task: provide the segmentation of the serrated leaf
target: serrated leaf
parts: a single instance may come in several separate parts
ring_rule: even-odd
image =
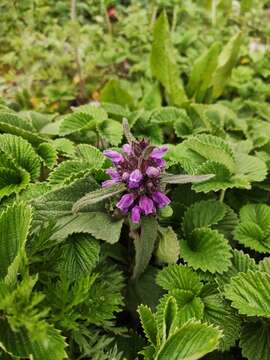
[[[96,122],[92,114],[89,114],[85,112],[75,112],[65,116],[62,120],[61,125],[60,123],[59,134],[60,136],[64,136],[79,132],[79,131],[91,129],[95,128]]]
[[[100,150],[93,146],[88,144],[79,144],[75,149],[75,154],[76,156],[79,160],[87,162],[89,168],[98,169],[102,167],[104,163],[105,159],[104,155],[100,152]]]
[[[233,346],[234,346],[240,335],[241,321],[239,317],[231,308],[222,298],[219,294],[214,294],[206,296],[202,299],[204,306],[204,311],[203,320],[209,323],[213,324],[217,326],[221,329],[223,333],[223,337],[221,339],[219,349],[223,351],[229,350]]]
[[[57,152],[55,148],[49,143],[43,143],[38,146],[38,153],[39,155],[42,159],[45,165],[50,169],[51,169],[56,165],[57,161]]]
[[[203,316],[204,310],[204,305],[199,296],[194,296],[194,293],[190,290],[173,289],[169,292],[176,300],[179,312],[178,317],[179,324],[182,325],[188,321],[192,319],[197,320],[201,320]]]
[[[177,289],[191,291],[194,295],[199,294],[202,287],[200,280],[196,273],[186,266],[182,265],[178,265],[174,264],[164,268],[158,273],[156,280],[157,284],[166,290],[170,290]]]
[[[144,217],[141,222],[141,234],[134,239],[135,253],[135,263],[133,271],[133,278],[136,279],[140,277],[147,267],[151,258],[154,248],[157,237],[158,227],[157,220],[153,217]]]
[[[89,174],[90,170],[88,164],[80,161],[72,160],[68,160],[59,164],[50,174],[49,179],[48,179],[50,184],[55,186],[58,185],[64,185],[70,183],[71,178],[72,179],[74,180],[74,176],[77,177],[83,177],[78,175],[83,175],[88,172]]]
[[[141,323],[143,327],[144,332],[148,340],[155,346],[156,346],[157,342],[157,326],[155,318],[151,310],[148,306],[143,305],[139,305],[138,311],[140,318]]]
[[[110,119],[98,123],[97,126],[97,130],[100,136],[106,139],[111,145],[116,146],[122,141],[123,133],[123,128],[121,124],[117,121]]]
[[[242,355],[249,360],[268,360],[270,357],[270,323],[262,320],[258,320],[255,322],[248,322],[243,326],[240,339],[240,346],[242,350]]]
[[[157,20],[154,26],[153,35],[153,40],[151,54],[151,66],[152,74],[159,80],[166,90],[169,99],[169,103],[173,105],[180,105],[187,100],[185,92],[182,84],[180,78],[176,63],[174,58],[172,42],[171,41],[169,27],[167,17],[165,11],[163,11]]]
[[[207,228],[196,228],[189,237],[185,240],[180,241],[180,252],[183,259],[187,262],[189,266],[193,267],[195,270],[200,269],[204,271],[208,271],[212,273],[221,273],[226,271],[229,267],[231,263],[230,259],[232,255],[231,252],[231,248],[227,241],[222,234],[218,233],[218,231]]]
[[[188,236],[194,229],[202,227],[206,227],[211,226],[216,224],[223,219],[226,213],[226,205],[218,201],[210,200],[205,200],[207,201],[202,201],[194,203],[191,207],[189,207],[185,213],[183,220],[182,226],[184,233]]]
[[[225,286],[225,297],[232,301],[232,306],[238,310],[240,314],[251,316],[255,316],[270,317],[270,275],[264,272],[256,271],[249,271],[246,273],[240,273],[236,276],[232,278],[229,284]]]
[[[4,212],[1,213],[0,220],[0,251],[1,255],[0,270],[0,277],[6,277],[9,267],[15,259],[18,254],[24,249],[25,244],[28,234],[31,222],[31,217],[32,215],[31,208],[24,203],[23,202],[19,203],[15,202],[12,206],[7,208]]]
[[[189,322],[180,328],[175,334],[170,337],[162,347],[156,357],[156,360],[194,360],[199,359],[209,352],[212,351],[218,347],[219,340],[221,336],[221,332],[217,329],[213,327],[206,324],[202,324],[197,322]]]
[[[65,273],[67,277],[73,280],[85,276],[89,275],[97,263],[99,259],[100,246],[98,241],[91,236],[87,234],[74,234],[70,235],[60,249],[60,253],[58,267],[61,271]]]
[[[21,138],[14,135],[8,134],[0,135],[0,152],[2,151],[8,159],[11,159],[17,166],[22,168],[29,172],[32,180],[37,179],[40,174],[40,161],[39,157],[35,152],[31,145],[25,140]]]
[[[65,359],[67,355],[65,351],[66,344],[63,336],[61,336],[60,332],[52,327],[49,329],[46,340],[40,341],[36,341],[30,338],[30,337],[24,329],[17,332],[12,331],[9,325],[6,320],[1,320],[0,333],[0,347],[6,351],[10,354],[17,357],[27,358],[31,357],[34,360],[61,360]]]
[[[155,253],[156,260],[158,264],[168,263],[166,264],[168,264],[177,262],[179,255],[179,244],[176,233],[175,233],[171,227],[163,228],[164,227],[159,227],[158,232],[158,244]]]
[[[117,184],[112,186],[99,189],[95,191],[91,192],[80,199],[73,205],[72,211],[76,213],[83,209],[85,207],[96,203],[104,200],[108,198],[116,195],[123,192],[125,189],[125,185],[121,183],[122,184]]]
[[[270,257],[265,257],[264,259],[259,262],[258,266],[259,270],[267,273],[270,274]]]
[[[103,240],[111,244],[115,243],[119,240],[123,222],[123,219],[118,220],[113,218],[105,213],[97,211],[89,212],[62,217],[58,220],[57,225],[61,228],[53,234],[53,238],[60,240],[64,240],[68,236],[75,233],[85,233],[90,234],[97,239]]]
[[[194,183],[198,183],[206,181],[216,176],[214,174],[200,175],[196,175],[192,176],[188,175],[177,175],[165,173],[162,177],[161,180],[161,182],[165,183],[174,184],[181,184]]]
[[[8,196],[13,193],[17,194],[18,193],[29,185],[30,179],[30,175],[26,170],[18,168],[10,169],[6,167],[0,167],[0,198],[1,200],[4,196]]]
[[[243,207],[240,211],[240,224],[236,227],[234,235],[237,241],[245,246],[255,250],[259,252],[266,253],[270,253],[270,206],[263,204],[248,204]]]

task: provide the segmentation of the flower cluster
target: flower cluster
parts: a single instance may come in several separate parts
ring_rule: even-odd
[[[148,140],[143,140],[139,141],[132,141],[131,144],[124,144],[122,153],[110,150],[104,151],[104,155],[110,159],[115,166],[106,170],[111,179],[103,182],[102,187],[111,186],[118,183],[124,183],[126,186],[126,191],[116,205],[124,214],[131,212],[131,218],[134,223],[139,223],[142,214],[147,215],[156,213],[157,208],[162,208],[169,204],[170,200],[163,192],[160,185],[161,175],[165,168],[165,162],[162,158],[167,150],[167,146],[155,147],[150,145]]]

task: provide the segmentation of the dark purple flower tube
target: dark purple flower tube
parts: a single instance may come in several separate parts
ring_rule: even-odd
[[[160,176],[160,172],[161,172],[159,168],[157,167],[149,166],[146,170],[146,174],[150,177],[158,177]]]
[[[154,213],[155,211],[154,203],[153,203],[152,199],[145,195],[142,195],[140,198],[139,202],[139,206],[142,211],[145,215],[148,215]]]
[[[111,150],[106,150],[102,152],[104,153],[103,154],[111,160],[114,164],[118,164],[124,161],[124,159],[123,155],[115,151]]]
[[[129,207],[133,204],[134,200],[134,195],[132,194],[124,194],[116,205],[119,209],[125,212],[127,211]]]
[[[169,198],[163,193],[159,191],[152,193],[152,198],[156,204],[158,208],[162,208],[166,206],[171,202]]]
[[[133,223],[139,223],[141,218],[141,210],[139,206],[137,205],[136,205],[132,208],[131,213],[131,219]]]

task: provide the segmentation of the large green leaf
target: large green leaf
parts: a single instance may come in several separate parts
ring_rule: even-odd
[[[17,203],[15,202],[12,206],[7,208],[0,216],[0,251],[1,255],[0,270],[0,277],[6,277],[9,267],[15,259],[23,250],[25,245],[29,230],[31,222],[31,208],[24,203]]]
[[[204,271],[208,271],[212,273],[221,273],[227,271],[231,263],[230,259],[232,255],[231,252],[231,248],[224,236],[217,231],[206,228],[197,228],[185,240],[181,240],[180,245],[180,252],[182,257],[188,264],[190,266],[197,270],[200,269]]]
[[[173,105],[180,105],[187,100],[185,92],[182,84],[180,79],[180,75],[174,58],[174,52],[172,44],[170,37],[170,33],[169,28],[167,17],[165,11],[163,11],[157,20],[154,26],[153,37],[153,41],[151,55],[151,66],[152,74],[159,80],[166,90],[169,99],[169,103]]]
[[[157,355],[155,359],[158,360],[194,360],[198,359],[202,357],[206,354],[212,351],[218,347],[219,340],[221,336],[221,332],[218,329],[208,325],[196,322],[190,322],[183,326],[171,336],[169,338],[161,348]]]
[[[258,320],[254,322],[248,322],[243,326],[240,339],[240,346],[242,350],[242,355],[249,360],[268,360],[270,357],[270,325],[269,321],[262,320]]]
[[[194,96],[198,102],[202,101],[208,88],[210,86],[213,74],[217,66],[218,62],[218,57],[220,52],[220,48],[221,48],[220,44],[216,42],[202,55],[196,60],[193,66],[190,76],[187,88],[188,93],[189,97]]]
[[[123,134],[123,128],[120,122],[119,122],[115,120],[109,119],[98,123],[97,126],[97,130],[100,136],[105,139],[109,142],[109,144],[116,146],[120,144],[122,140]]]
[[[241,208],[240,213],[240,221],[239,225],[235,228],[235,239],[246,247],[253,249],[259,252],[266,253],[270,253],[270,207],[265,204],[248,204]]]
[[[33,340],[27,333],[24,329],[16,332],[12,331],[9,325],[6,320],[1,320],[0,325],[0,347],[10,354],[17,357],[24,358],[28,358],[30,357],[34,360],[64,360],[67,356],[65,349],[66,345],[65,340],[63,336],[61,336],[60,332],[52,327],[49,330],[45,339],[42,341]]]
[[[158,230],[158,225],[157,220],[153,217],[144,217],[141,222],[141,230],[140,235],[135,235],[134,239],[135,255],[135,263],[133,271],[133,278],[135,279],[139,277],[145,270],[148,265],[152,255],[157,238]]]
[[[213,76],[212,81],[213,91],[212,96],[215,98],[219,97],[222,93],[226,83],[230,76],[232,70],[236,63],[238,56],[241,44],[242,44],[242,34],[238,33],[233,36],[223,49],[219,56],[217,68]]]
[[[232,306],[238,310],[240,314],[251,316],[255,316],[270,317],[270,275],[264,272],[256,271],[249,271],[246,273],[240,273],[235,277],[232,278],[229,284],[225,286],[225,295],[228,299],[232,301]]]
[[[161,270],[158,274],[156,280],[157,284],[161,286],[163,289],[168,290],[178,289],[182,290],[189,291],[196,295],[201,291],[202,285],[199,278],[196,273],[186,266],[173,264],[166,267]]]
[[[121,84],[119,80],[113,79],[107,83],[101,91],[101,101],[104,102],[116,104],[120,105],[125,107],[126,106],[130,108],[133,108],[134,104],[133,98],[128,92]]]
[[[91,236],[87,234],[74,234],[69,236],[63,245],[61,246],[58,266],[60,270],[64,272],[70,279],[77,279],[82,276],[86,276],[89,275],[97,263],[99,259],[99,255],[100,247],[99,242]]]

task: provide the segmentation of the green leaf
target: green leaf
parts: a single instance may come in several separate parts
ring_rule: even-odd
[[[155,318],[151,310],[148,306],[142,305],[138,306],[138,311],[140,318],[141,323],[145,334],[148,340],[155,346],[157,345],[157,326]]]
[[[64,136],[80,132],[78,131],[93,129],[96,125],[96,121],[92,114],[91,114],[84,112],[73,112],[73,113],[66,115],[65,116],[60,124],[59,133],[60,136]]]
[[[270,323],[263,320],[258,320],[255,322],[248,322],[243,326],[240,339],[240,346],[242,350],[242,355],[249,360],[268,360],[270,357]]]
[[[40,158],[35,152],[31,145],[25,140],[21,138],[14,135],[6,134],[2,134],[4,135],[0,135],[0,152],[3,152],[7,158],[12,160],[18,166],[24,169],[30,173],[32,181],[38,178],[40,174]]]
[[[162,329],[163,341],[164,341],[169,337],[170,333],[174,332],[177,325],[177,315],[178,311],[176,301],[174,297],[170,296],[169,296],[165,298],[164,307],[163,305]]]
[[[11,264],[24,248],[28,234],[31,222],[31,208],[24,203],[23,202],[19,203],[15,202],[12,206],[7,208],[4,212],[1,213],[0,220],[0,251],[1,255],[0,270],[0,277],[4,277],[7,275],[8,269]]]
[[[204,201],[197,202],[188,208],[184,215],[182,226],[185,235],[188,236],[194,229],[202,227],[206,227],[210,226],[215,225],[225,217],[226,211],[226,205],[218,201],[212,200],[206,200]]]
[[[124,107],[126,106],[130,108],[134,108],[134,102],[132,96],[124,89],[119,80],[113,79],[112,78],[105,86],[101,91],[100,98],[102,102],[112,103],[115,104],[120,105]]]
[[[50,169],[51,169],[56,165],[57,161],[57,152],[55,148],[49,143],[43,143],[38,146],[38,153],[45,165]]]
[[[141,222],[141,231],[140,235],[134,238],[135,254],[135,263],[133,271],[133,279],[138,279],[147,267],[151,258],[154,248],[157,237],[158,229],[158,223],[154,217],[144,217]]]
[[[270,275],[264,272],[256,271],[249,271],[246,273],[240,273],[235,277],[232,278],[229,284],[225,286],[225,297],[232,301],[232,306],[238,310],[240,314],[251,316],[255,316],[270,317],[270,300],[269,296],[270,290]]]
[[[270,257],[265,257],[264,259],[259,262],[258,266],[259,270],[267,273],[270,274]]]
[[[103,164],[104,164],[105,158],[103,154],[102,154],[100,150],[93,146],[88,144],[79,144],[75,149],[75,155],[78,160],[84,161],[88,164],[89,168],[97,169],[102,168]]]
[[[1,200],[4,196],[8,196],[13,193],[17,194],[18,193],[29,185],[30,179],[30,174],[26,171],[23,169],[10,169],[6,167],[0,167],[0,198]]]
[[[85,174],[90,172],[90,168],[86,162],[84,162],[73,160],[68,160],[59,164],[50,174],[49,179],[48,179],[50,184],[54,186],[60,186],[69,184],[72,181],[76,178],[84,176]]]
[[[173,289],[168,293],[171,295],[176,299],[177,304],[179,312],[178,317],[178,321],[180,325],[182,325],[188,321],[192,319],[197,320],[201,320],[203,316],[204,310],[204,305],[199,296],[194,296],[194,293],[190,290]]]
[[[177,65],[174,58],[174,51],[170,36],[169,26],[167,18],[165,11],[163,11],[157,20],[154,26],[153,35],[153,39],[151,55],[151,68],[153,76],[157,78],[165,88],[168,95],[169,101],[170,104],[179,106],[187,100],[186,96],[180,77],[178,70]]]
[[[72,211],[76,213],[83,209],[85,207],[89,205],[91,205],[104,200],[108,198],[116,195],[123,192],[125,189],[125,185],[123,184],[117,184],[112,186],[99,189],[95,191],[91,192],[80,199],[74,204]]]
[[[170,290],[177,289],[189,291],[196,295],[201,291],[202,285],[199,278],[196,273],[186,266],[173,264],[166,267],[161,270],[158,274],[156,280],[157,284],[166,290]]]
[[[217,231],[206,228],[196,228],[189,237],[185,240],[180,241],[180,247],[181,255],[188,265],[194,268],[195,270],[200,269],[204,271],[208,271],[212,273],[221,273],[227,271],[231,263],[230,259],[232,255],[231,252],[231,248],[224,236]]]
[[[203,297],[204,310],[203,321],[213,324],[217,326],[221,329],[223,333],[223,337],[221,339],[219,348],[222,352],[228,350],[233,346],[234,346],[240,335],[241,321],[239,317],[233,310],[222,298],[219,294],[214,294]]]
[[[8,353],[14,356],[19,357],[26,358],[33,357],[33,360],[64,360],[67,356],[65,349],[66,345],[65,340],[63,336],[61,336],[60,332],[52,327],[50,328],[46,337],[43,341],[35,341],[28,335],[26,331],[22,329],[16,332],[12,331],[7,321],[1,319],[0,334],[0,347]]]
[[[165,183],[174,184],[179,184],[194,183],[198,183],[209,180],[215,176],[214,174],[200,175],[191,176],[189,175],[177,175],[165,173],[162,177],[161,180],[161,182]]]
[[[222,93],[226,83],[230,76],[232,70],[236,63],[239,53],[240,47],[242,43],[242,35],[240,32],[233,36],[223,49],[219,56],[217,69],[213,75],[212,82],[213,90],[212,94],[213,98],[219,97]]]
[[[123,219],[118,220],[114,219],[110,216],[102,212],[95,211],[91,212],[81,213],[79,214],[62,217],[58,220],[57,225],[61,228],[53,234],[53,238],[60,240],[67,238],[67,236],[76,233],[85,233],[90,234],[97,239],[103,240],[111,244],[115,244],[119,240],[123,222]]]
[[[266,253],[270,253],[270,206],[263,204],[248,204],[243,207],[240,211],[240,221],[239,225],[235,228],[235,239],[246,247],[253,249],[259,252]]]
[[[218,58],[221,48],[220,43],[215,42],[207,51],[196,60],[193,66],[192,70],[187,87],[187,90],[189,97],[195,96],[196,100],[200,103],[204,98],[207,90],[210,86],[213,74],[216,69],[218,62]]]
[[[196,322],[189,322],[180,328],[175,334],[171,336],[161,348],[159,352],[156,357],[156,360],[194,360],[199,359],[208,353],[212,351],[218,347],[219,340],[221,336],[221,333],[218,329],[208,325]]]
[[[117,121],[110,119],[101,122],[97,124],[97,130],[100,136],[107,140],[111,145],[116,146],[122,141],[123,133],[123,128],[121,124]]]
[[[158,264],[168,263],[168,264],[177,262],[179,255],[179,244],[176,233],[175,233],[171,227],[163,228],[164,227],[159,227],[158,232],[158,245],[156,250],[155,253],[156,260]]]
[[[99,259],[100,246],[98,241],[91,236],[86,234],[74,234],[69,236],[62,246],[60,248],[60,253],[58,266],[61,271],[66,274],[67,277],[73,280],[81,277],[90,274],[93,269],[97,263]]]

